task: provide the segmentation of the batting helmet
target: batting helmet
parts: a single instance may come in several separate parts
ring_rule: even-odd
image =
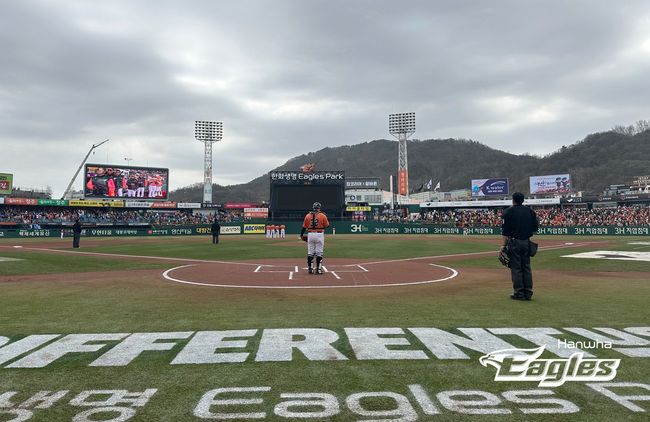
[[[313,209],[314,210],[318,210],[316,209],[320,210],[321,208],[321,203],[319,202],[314,202],[312,207]]]

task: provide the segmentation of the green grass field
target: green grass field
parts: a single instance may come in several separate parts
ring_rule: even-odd
[[[568,254],[597,250],[650,252],[650,246],[629,244],[642,238],[570,238],[544,237],[541,242],[599,242],[571,248],[542,251],[534,258],[535,294],[533,302],[512,302],[509,275],[492,253],[434,259],[435,263],[456,268],[460,276],[442,283],[388,288],[309,290],[246,290],[173,284],[161,277],[162,271],[180,264],[171,261],[53,252],[31,248],[72,250],[57,239],[0,240],[0,257],[20,259],[0,263],[0,337],[0,374],[0,422],[15,420],[45,421],[90,420],[177,421],[219,420],[218,413],[241,414],[239,420],[478,420],[589,421],[648,420],[650,401],[633,401],[642,411],[633,411],[578,381],[569,381],[558,387],[538,387],[536,382],[494,382],[495,368],[480,366],[479,359],[484,353],[460,345],[458,349],[470,359],[442,359],[408,328],[436,328],[463,337],[459,328],[550,328],[560,331],[554,337],[569,340],[587,340],[564,327],[617,329],[650,326],[650,262],[561,258]],[[82,239],[81,252],[229,261],[281,258],[292,258],[302,265],[306,246],[294,238],[273,241],[259,236],[223,236],[221,245],[213,246],[207,237],[95,239]],[[450,236],[348,236],[327,237],[326,257],[382,260],[496,251],[499,238]],[[10,346],[30,334],[159,333],[176,332],[176,338],[156,341],[170,350],[145,350],[123,366],[89,366],[95,360],[121,345],[125,339],[89,341],[99,350],[64,354],[43,367],[10,367],[44,346],[12,356]],[[298,347],[289,351],[290,360],[278,361],[261,358],[262,352],[280,353],[269,339],[274,329],[308,329],[321,329],[338,337],[329,346],[330,359],[318,359]],[[253,330],[226,340],[241,342],[211,347],[210,355],[247,354],[241,363],[170,364],[193,341],[196,331]],[[74,397],[85,390],[125,390],[141,392],[147,389],[158,389],[142,408],[122,403],[76,407]],[[610,349],[591,351],[600,359],[621,359],[615,382],[650,384],[650,357],[631,357]],[[63,398],[44,409],[17,406],[40,391],[70,390]],[[213,400],[256,399],[255,403],[225,404],[203,398],[210,390],[235,387],[270,387],[269,391],[225,393]],[[507,399],[502,393],[514,390],[547,390],[546,403],[524,404]],[[350,329],[394,329],[353,345]],[[463,404],[460,400],[487,400],[478,396],[452,396],[443,392],[481,390],[495,403]],[[534,348],[536,344],[516,334],[497,334],[500,339],[518,348]],[[619,346],[628,349],[650,348],[650,329],[635,335],[637,343]],[[367,359],[358,356],[359,348],[368,351],[373,344],[386,353],[387,358]],[[612,390],[621,395],[650,395],[650,391],[634,386]],[[298,330],[288,339],[297,343],[314,339]],[[533,413],[543,410],[565,408],[577,412],[564,414]],[[413,384],[421,386],[430,401],[415,397]],[[83,412],[110,406],[108,411],[83,416]],[[385,392],[358,399],[360,392]],[[16,392],[5,405],[2,400],[6,392]],[[302,397],[280,396],[290,393],[302,393]],[[547,350],[543,358],[558,358]],[[408,359],[394,358],[400,350]]]

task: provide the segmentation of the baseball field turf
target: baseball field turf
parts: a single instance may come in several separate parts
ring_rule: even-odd
[[[534,295],[532,302],[511,301],[509,273],[496,259],[497,237],[344,235],[327,237],[324,263],[328,270],[323,276],[305,274],[305,244],[293,236],[280,240],[253,236],[222,236],[220,245],[211,245],[209,237],[129,238],[83,238],[80,250],[72,250],[69,239],[0,239],[0,421],[126,421],[272,420],[403,421],[428,420],[647,421],[650,408],[650,261],[620,259],[616,254],[650,253],[648,238],[539,237],[540,253],[533,259]],[[590,251],[606,251],[601,259],[564,257]],[[497,381],[496,374],[527,375],[524,380]],[[493,352],[506,349],[526,349],[504,359]],[[524,355],[531,357],[527,368],[519,369]]]

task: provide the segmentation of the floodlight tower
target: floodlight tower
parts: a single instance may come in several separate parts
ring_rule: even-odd
[[[398,195],[409,196],[408,181],[407,138],[415,132],[415,112],[408,113],[389,114],[389,133],[398,139]]]
[[[222,140],[222,122],[202,121],[195,121],[195,138],[205,144],[204,163],[204,178],[203,201],[204,203],[208,203],[212,202],[212,144]]]

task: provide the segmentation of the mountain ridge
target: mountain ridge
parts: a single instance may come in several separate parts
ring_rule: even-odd
[[[528,194],[528,176],[570,173],[575,189],[600,194],[606,185],[620,183],[634,176],[650,174],[650,129],[637,133],[624,133],[614,130],[589,135],[583,139],[569,146],[565,146],[545,156],[536,156],[529,154],[513,154],[493,148],[474,140],[458,139],[433,139],[408,141],[409,185],[412,192],[432,178],[434,184],[439,180],[443,191],[465,188],[469,189],[471,179],[502,177],[510,178],[510,191],[518,190]],[[317,170],[344,170],[347,177],[380,177],[382,189],[388,190],[390,174],[396,175],[397,168],[398,146],[396,141],[380,139],[352,145],[326,148],[291,158],[281,166],[271,170],[291,170],[298,171],[300,166],[307,163],[314,163]],[[269,200],[269,172],[246,183],[226,186],[213,185],[213,202],[260,202]],[[202,182],[171,191],[170,199],[179,202],[200,202],[203,194]]]

